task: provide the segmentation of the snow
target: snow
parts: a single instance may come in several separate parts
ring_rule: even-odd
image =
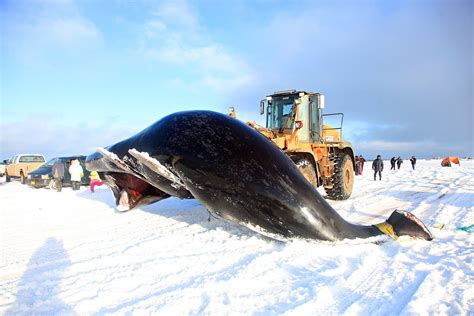
[[[374,181],[368,161],[364,175],[356,178],[353,196],[347,201],[329,201],[343,217],[352,222],[371,224],[385,220],[395,208],[410,210],[421,219],[435,235],[434,241],[408,240],[375,243],[362,240],[333,243],[296,241],[284,242],[272,240],[242,227],[213,217],[209,223],[207,210],[195,200],[170,199],[124,213],[116,213],[114,199],[109,189],[100,186],[93,194],[85,187],[76,192],[67,187],[60,193],[46,189],[36,189],[25,186],[16,181],[0,184],[1,215],[0,314],[151,314],[166,315],[199,314],[226,315],[230,314],[301,315],[342,314],[353,315],[474,314],[473,235],[456,228],[474,224],[474,161],[462,161],[460,166],[441,168],[439,160],[425,161],[420,159],[414,172],[407,162],[398,171],[388,170],[390,165],[386,160],[382,181]],[[445,224],[443,229],[433,228],[437,224]]]

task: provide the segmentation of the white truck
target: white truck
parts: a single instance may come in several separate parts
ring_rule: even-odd
[[[5,160],[2,162],[0,162],[0,177],[3,177],[5,174],[6,165],[7,161]]]
[[[29,172],[33,171],[45,163],[45,157],[40,154],[20,154],[11,158],[5,169],[6,182],[10,182],[11,178],[15,177],[20,178],[21,183],[24,184]]]

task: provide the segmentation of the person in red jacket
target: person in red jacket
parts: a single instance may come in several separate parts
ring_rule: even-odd
[[[355,175],[359,175],[360,169],[360,163],[359,156],[356,155],[354,159],[355,165]]]
[[[366,162],[365,157],[364,159],[362,155],[360,155],[359,158],[359,163],[360,167],[359,174],[362,175],[363,171],[364,163]]]

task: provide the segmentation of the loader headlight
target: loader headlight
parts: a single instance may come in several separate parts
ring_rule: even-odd
[[[49,179],[49,175],[42,175],[41,178],[44,179]]]
[[[31,179],[31,175],[29,175],[28,174],[27,179]]]

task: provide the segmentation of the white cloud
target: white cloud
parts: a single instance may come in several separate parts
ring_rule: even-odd
[[[153,11],[153,15],[166,21],[170,24],[180,25],[181,26],[190,28],[194,28],[198,26],[198,22],[197,15],[191,6],[184,0],[176,0],[172,1],[166,1],[162,3]]]
[[[149,38],[153,38],[159,35],[167,29],[166,25],[162,22],[158,20],[152,20],[154,21],[149,21],[146,25],[146,36]]]
[[[82,154],[87,155],[95,151],[98,146],[103,147],[115,143],[136,133],[138,129],[133,129],[123,124],[113,124],[114,119],[112,117],[107,123],[99,124],[88,122],[69,122],[68,124],[52,122],[49,117],[35,117],[12,123],[1,124],[2,136],[0,139],[0,156],[2,160],[19,153],[40,153],[46,155],[48,159],[58,155],[77,154]]]
[[[99,32],[93,23],[79,17],[74,17],[72,18],[61,18],[39,21],[37,25],[38,32],[44,35],[49,41],[53,41],[68,45],[84,44],[98,41],[100,37]]]
[[[69,1],[47,1],[43,2],[17,2],[13,8],[3,16],[5,20],[4,25],[5,47],[17,57],[24,61],[34,61],[42,60],[50,54],[69,52],[74,52],[80,49],[84,49],[95,46],[101,42],[101,34],[96,25],[91,21],[81,15],[73,2]]]
[[[464,156],[472,156],[474,153],[471,145],[471,148],[467,147],[469,144],[457,141],[458,142],[444,143],[442,144],[439,142],[428,140],[420,140],[400,142],[401,141],[391,141],[380,139],[370,141],[353,143],[354,147],[358,153],[365,153],[369,157],[376,154],[374,153],[380,154],[384,157],[395,155],[400,155],[405,157],[409,157],[414,154],[419,156],[420,155],[426,157],[453,155]]]
[[[223,92],[235,91],[240,88],[247,86],[252,83],[255,79],[250,75],[246,74],[238,75],[234,74],[227,77],[223,76],[206,76],[201,79],[204,85],[216,91]]]
[[[372,138],[374,134],[381,133],[385,135],[392,134],[396,131],[398,133],[403,130],[403,126],[398,124],[388,123],[384,123],[368,121],[355,120],[346,116],[343,125],[343,136],[346,140],[353,141],[362,140]],[[331,121],[327,124],[331,125]]]
[[[145,23],[144,39],[142,39],[142,52],[146,58],[152,61],[174,65],[188,78],[192,78],[193,82],[186,85],[197,89],[208,88],[221,92],[228,92],[243,88],[252,84],[255,76],[252,70],[240,56],[231,52],[219,43],[208,37],[205,29],[199,22],[197,14],[185,0],[176,2],[166,2],[162,4],[155,10],[153,19]],[[169,80],[174,86],[179,82],[187,82],[175,77]]]
[[[415,151],[421,148],[428,150],[429,149],[439,149],[439,146],[435,142],[425,141],[427,142],[420,141],[422,142],[398,142],[383,140],[372,140],[374,141],[362,142],[358,143],[358,149],[363,151],[364,150],[373,150],[392,151],[396,152]]]

